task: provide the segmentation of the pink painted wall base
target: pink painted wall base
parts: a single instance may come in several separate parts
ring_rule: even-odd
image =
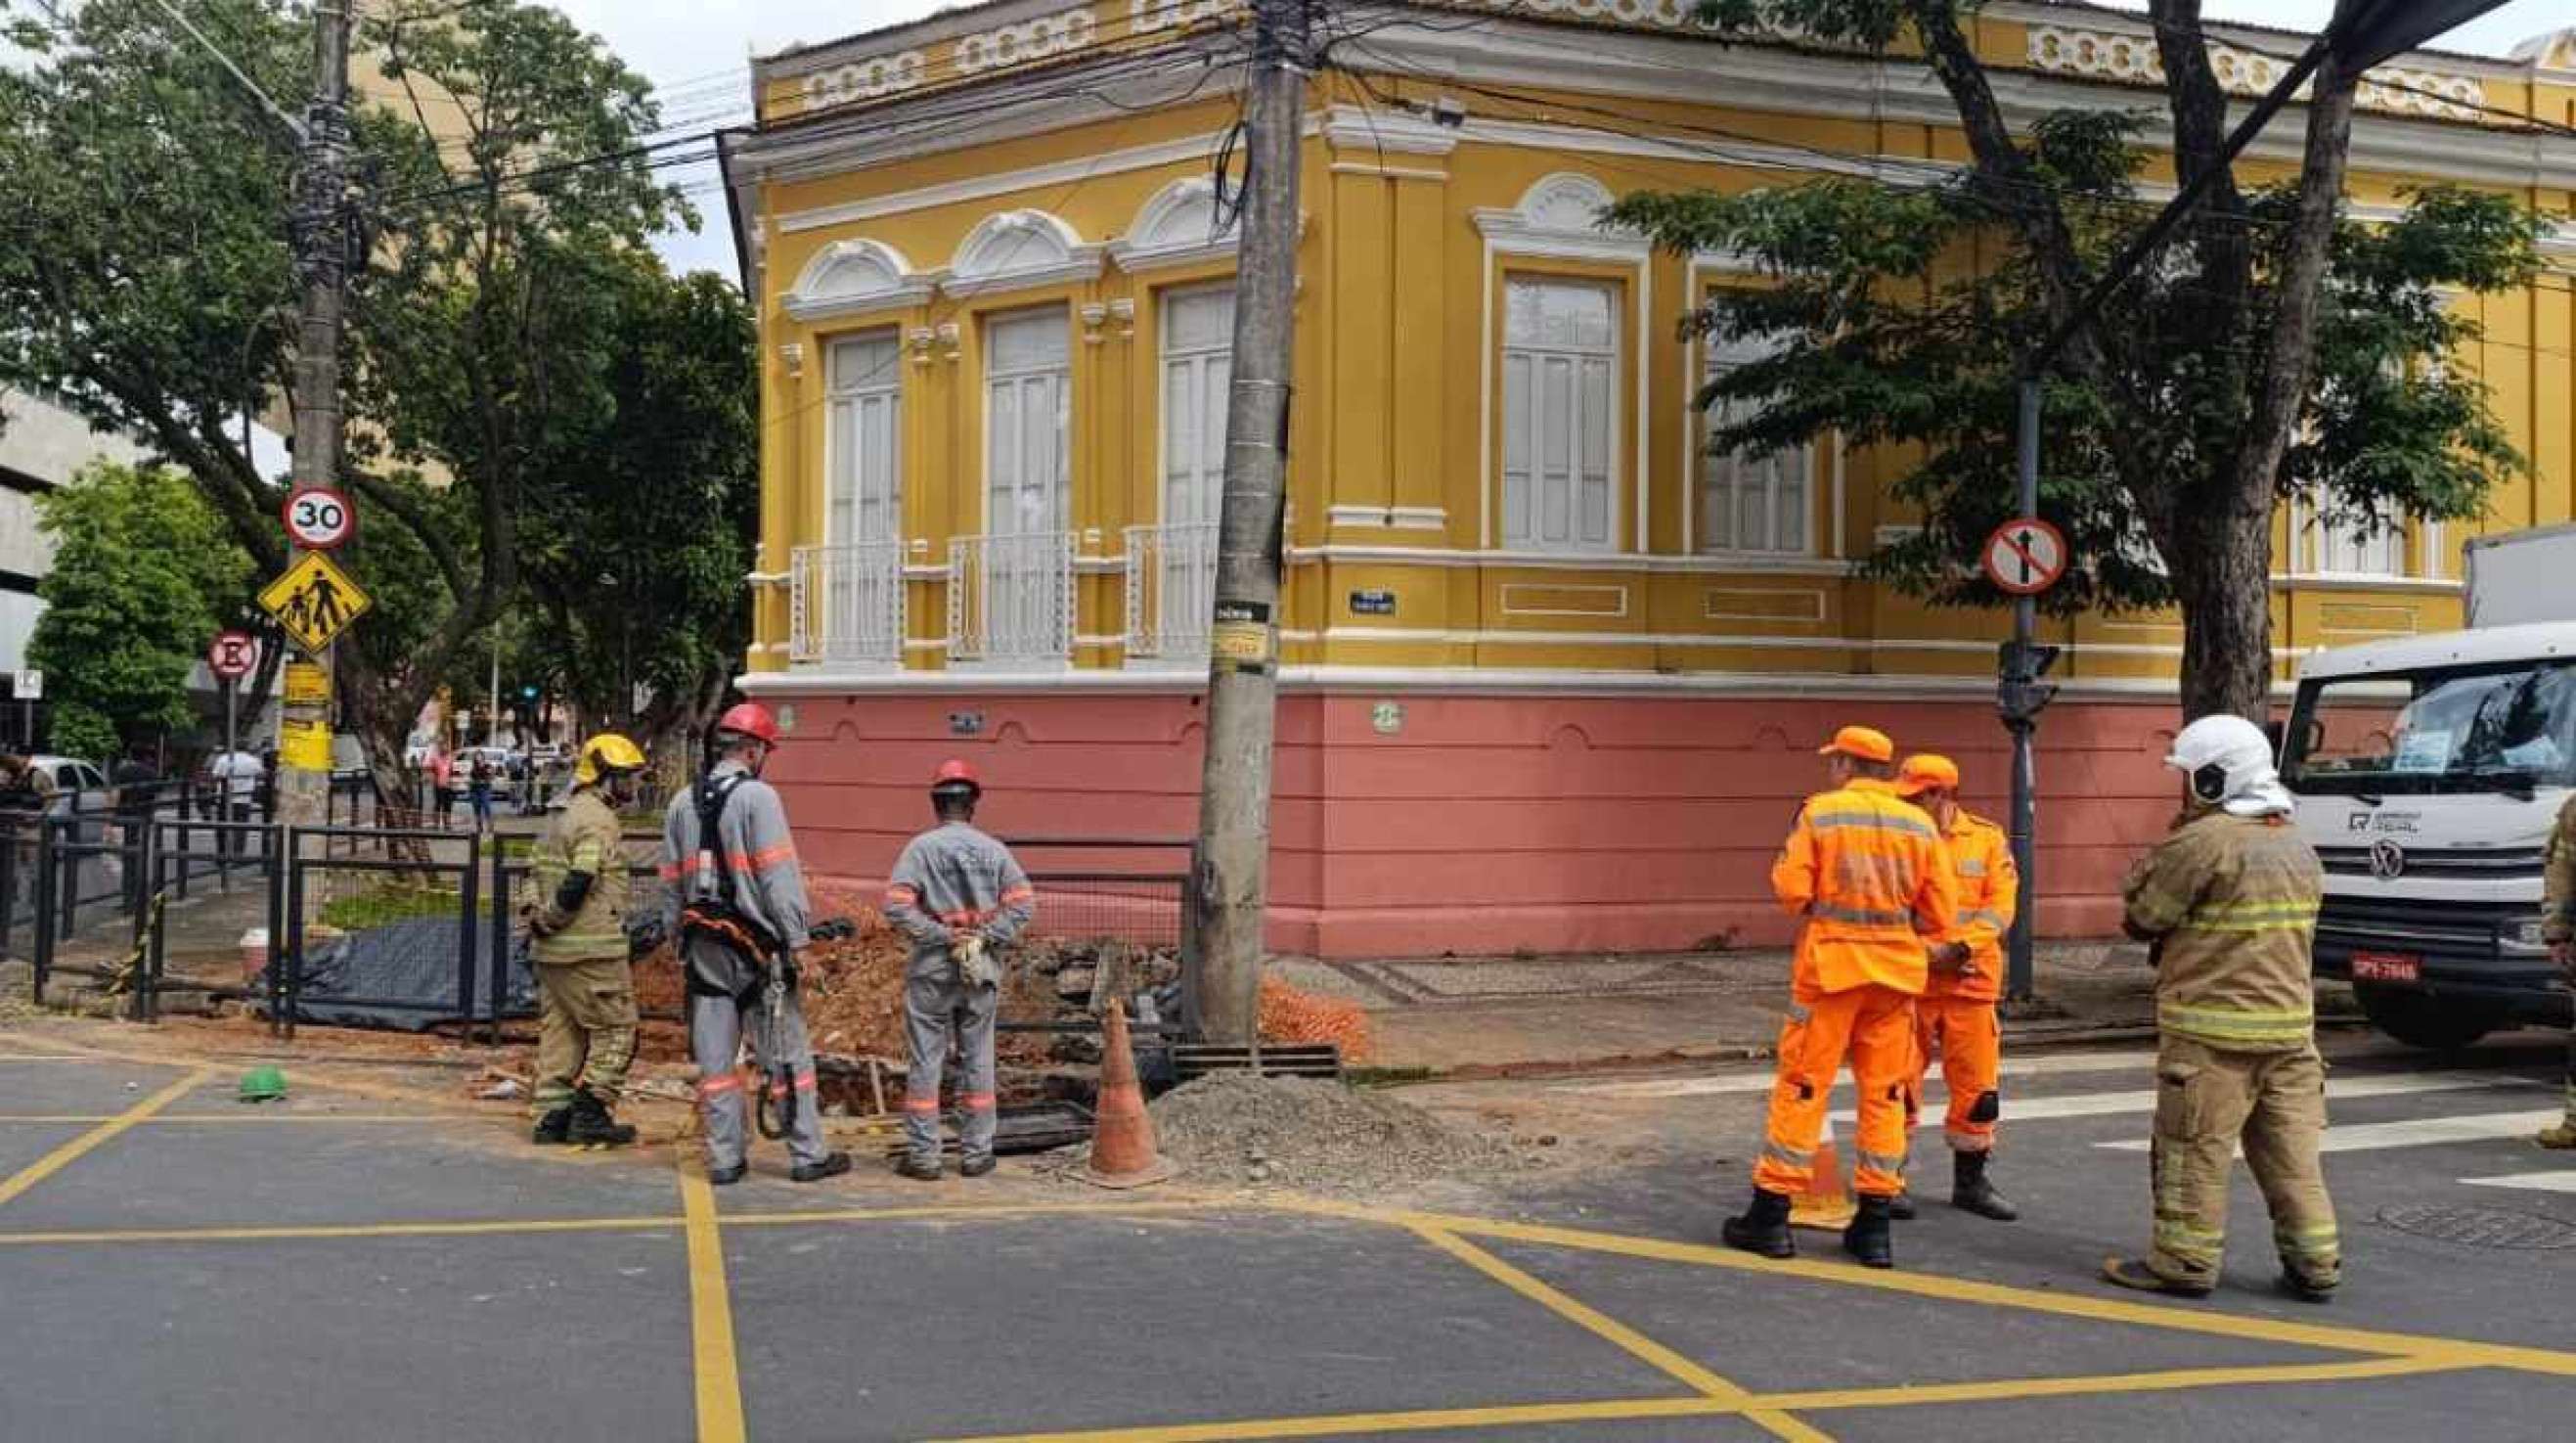
[[[2000,820],[2007,804],[2009,744],[1989,705],[1967,701],[1523,695],[1406,695],[1312,692],[1281,697],[1274,790],[1270,944],[1276,950],[1332,957],[1653,950],[1785,944],[1792,924],[1769,900],[1767,868],[1802,799],[1822,783],[1815,747],[1840,723],[1884,728],[1907,750],[1943,751],[1962,766],[1968,806]],[[982,772],[988,793],[979,822],[999,835],[1188,837],[1195,829],[1205,703],[1197,695],[1051,692],[797,695],[794,727],[769,772],[785,792],[807,866],[817,874],[873,887],[907,836],[928,824],[927,782],[939,760],[963,755]],[[2039,735],[2041,933],[2094,938],[2116,932],[2118,883],[2131,860],[2165,831],[2178,791],[2160,761],[2177,720],[2171,703],[2080,700],[2052,707]]]

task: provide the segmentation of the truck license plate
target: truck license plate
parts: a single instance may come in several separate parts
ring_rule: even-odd
[[[2355,981],[2369,981],[2413,983],[2420,980],[2421,958],[2413,955],[2370,952],[2355,952],[2351,959],[2351,975]]]

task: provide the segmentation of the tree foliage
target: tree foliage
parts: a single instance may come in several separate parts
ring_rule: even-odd
[[[2480,384],[2449,361],[2482,330],[2445,291],[2496,292],[2531,282],[2543,219],[2510,197],[2451,188],[2415,190],[2396,220],[2361,224],[2340,213],[2355,78],[2329,62],[2314,84],[2303,173],[2290,184],[2247,189],[2216,159],[2230,117],[2199,33],[2199,0],[2154,0],[2171,131],[2184,181],[2215,169],[2211,193],[2068,345],[2046,385],[2040,511],[2067,531],[2077,565],[2046,602],[2059,611],[2180,606],[2186,633],[2183,684],[2186,713],[2267,711],[2272,517],[2284,502],[2338,525],[2474,518],[2494,482],[2522,465]],[[2148,113],[2076,109],[2045,114],[2015,135],[1961,26],[1974,5],[1950,0],[1709,0],[1702,15],[1721,31],[1797,29],[1813,40],[1889,53],[1900,41],[1946,88],[1970,142],[1971,163],[1913,185],[1844,177],[1736,193],[1638,194],[1609,215],[1677,251],[1723,250],[1750,258],[1759,279],[1718,294],[1686,327],[1729,340],[1770,340],[1774,353],[1712,378],[1699,400],[1730,403],[1711,446],[1753,455],[1831,431],[1907,464],[1893,491],[1925,524],[1870,559],[1874,573],[1941,603],[1992,604],[2003,598],[1959,565],[2014,508],[2016,389],[2027,356],[2076,312],[2076,300],[2159,209],[2140,194]]]
[[[633,258],[657,229],[693,218],[640,147],[659,122],[644,82],[552,8],[528,3],[449,7],[420,0],[376,12],[359,31],[383,76],[354,97],[352,272],[346,345],[349,457],[342,477],[366,518],[349,560],[378,603],[341,651],[340,696],[382,774],[392,772],[413,717],[521,586],[517,516],[579,437],[600,435],[616,415],[617,328]],[[235,423],[287,394],[298,278],[288,238],[294,139],[150,0],[91,0],[60,20],[17,27],[34,63],[0,72],[0,172],[12,176],[12,206],[0,210],[0,381],[44,384],[95,421],[139,433],[193,479],[264,573],[284,565],[278,486],[257,474]],[[311,88],[307,17],[283,0],[198,0],[191,13],[270,95],[292,102]]]
[[[67,485],[36,497],[41,527],[56,545],[52,569],[38,587],[46,606],[27,648],[31,664],[45,672],[53,704],[53,745],[69,754],[101,759],[162,729],[186,729],[196,722],[186,686],[190,672],[217,632],[247,598],[251,563],[189,481],[171,471],[101,463],[86,469]]]

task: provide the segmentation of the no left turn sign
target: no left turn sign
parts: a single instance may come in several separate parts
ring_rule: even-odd
[[[351,539],[355,525],[354,509],[345,494],[329,488],[316,488],[292,493],[284,503],[283,514],[287,530],[297,546],[312,550],[334,550]]]
[[[2062,533],[2052,524],[2034,517],[2009,521],[1989,536],[1980,558],[1984,574],[1998,589],[2016,596],[2033,596],[2048,590],[2064,576],[2068,563],[2068,546]]]

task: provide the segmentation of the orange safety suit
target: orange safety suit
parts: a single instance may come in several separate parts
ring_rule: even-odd
[[[1945,936],[1956,924],[1955,884],[1934,823],[1881,780],[1862,778],[1808,800],[1772,871],[1773,891],[1783,906],[1803,919],[1794,957],[1791,1006],[1779,1040],[1778,1067],[1755,1186],[1796,1197],[1808,1186],[1834,1080],[1849,1057],[1859,1097],[1854,1184],[1860,1193],[1891,1197],[1902,1192],[1914,1045],[1910,1007],[1927,980],[1926,938]]]
[[[1959,808],[1943,838],[1957,890],[1956,925],[1937,940],[1967,945],[1967,972],[1933,970],[1916,1008],[1913,1096],[1919,1097],[1933,1050],[1938,1046],[1949,1097],[1943,1133],[1954,1152],[1990,1152],[1999,1111],[2000,1031],[1996,1008],[2004,966],[2003,940],[2015,916],[2020,882],[2007,835],[1999,825]]]

